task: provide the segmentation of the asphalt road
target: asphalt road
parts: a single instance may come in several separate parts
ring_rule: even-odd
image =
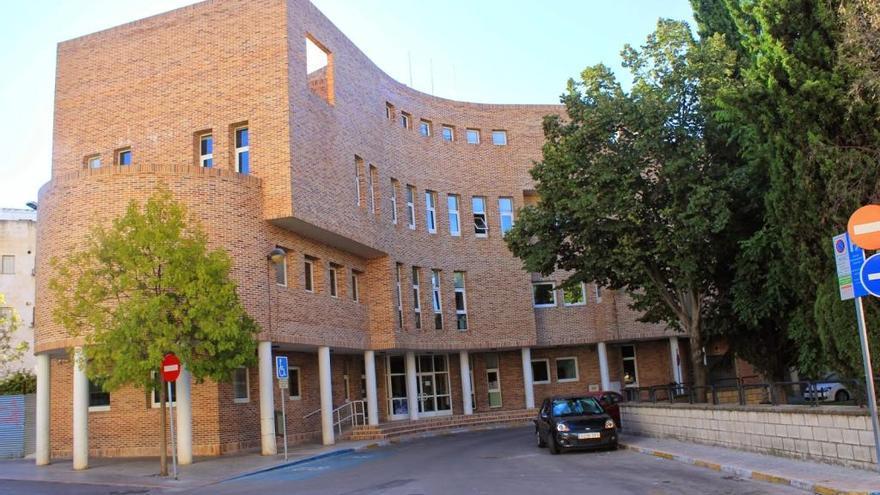
[[[343,454],[203,487],[192,493],[203,495],[248,494],[297,494],[382,495],[592,493],[607,495],[627,494],[650,495],[714,495],[805,494],[793,488],[742,479],[735,476],[624,450],[612,452],[575,452],[554,456],[534,445],[532,429],[524,427],[427,438],[362,452]],[[160,492],[130,487],[4,481],[0,485],[0,495],[13,494],[39,495],[54,494],[133,495]]]

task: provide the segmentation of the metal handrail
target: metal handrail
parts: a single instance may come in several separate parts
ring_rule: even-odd
[[[347,422],[352,427],[366,425],[365,401],[361,400],[355,401],[349,401],[331,411],[331,416],[333,424],[332,426],[340,435],[343,431],[343,427]],[[303,416],[303,421],[321,412],[321,408],[319,408]]]

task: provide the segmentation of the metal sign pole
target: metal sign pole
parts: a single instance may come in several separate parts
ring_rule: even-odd
[[[282,422],[284,450],[284,460],[287,461],[288,459],[288,440],[287,435],[286,412],[286,407],[285,405],[286,401],[285,394],[285,390],[282,388],[280,391],[282,410]]]
[[[877,405],[877,401],[874,382],[873,370],[867,336],[862,298],[858,296],[855,300],[859,334],[867,388],[867,398],[868,406],[871,418],[877,459],[880,460],[880,421],[878,421]]]
[[[174,479],[177,480],[178,476],[176,456],[176,446],[174,426],[174,410],[172,396],[172,382],[167,382],[170,413],[170,430],[171,436],[172,456],[172,460]]]

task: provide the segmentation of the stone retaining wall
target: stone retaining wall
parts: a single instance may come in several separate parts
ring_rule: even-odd
[[[840,406],[754,406],[628,403],[621,405],[621,421],[625,432],[641,435],[675,439],[794,458],[807,459],[873,470],[877,463],[869,415],[865,409]]]

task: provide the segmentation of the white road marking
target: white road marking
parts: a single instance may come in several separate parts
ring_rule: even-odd
[[[858,224],[854,225],[853,230],[854,234],[858,235],[871,233],[880,232],[880,221],[871,222],[862,224]]]

